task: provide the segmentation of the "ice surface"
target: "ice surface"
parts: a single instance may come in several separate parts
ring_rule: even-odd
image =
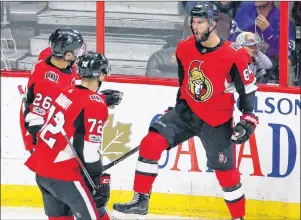
[[[44,210],[41,208],[28,208],[10,207],[1,207],[1,220],[48,220],[47,216],[44,214]],[[191,219],[187,217],[185,217],[168,216],[156,215],[147,215],[147,220],[150,219]],[[204,220],[206,219],[201,219]]]

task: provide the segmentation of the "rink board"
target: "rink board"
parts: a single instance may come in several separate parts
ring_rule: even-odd
[[[260,117],[260,124],[251,140],[243,146],[237,146],[236,151],[242,181],[247,199],[247,216],[259,219],[272,218],[300,219],[300,94],[292,94],[272,92],[257,92],[255,113]],[[225,217],[229,216],[227,208],[223,200],[221,190],[213,172],[206,167],[206,157],[200,141],[196,137],[176,148],[164,153],[159,163],[161,168],[157,179],[153,187],[153,192],[151,200],[150,212],[154,213],[208,217]],[[1,147],[1,205],[6,206],[29,206],[42,207],[41,197],[35,183],[34,174],[23,165],[29,154],[23,150],[23,144],[19,128],[19,110],[21,99],[18,93],[17,85],[26,85],[27,78],[19,78],[1,77],[1,126],[2,130]],[[111,151],[125,152],[138,145],[145,134],[150,123],[168,107],[174,105],[177,88],[173,86],[167,86],[127,83],[104,82],[103,89],[111,88],[123,91],[125,95],[121,105],[110,111],[112,122],[104,131],[104,138],[112,138],[112,134],[118,132],[129,137],[123,137],[120,146],[116,144],[111,146]],[[115,202],[128,201],[132,196],[132,186],[137,156],[137,154],[108,170],[112,177],[112,194],[109,207]],[[104,157],[104,164],[116,158],[110,154],[109,157]],[[240,115],[236,108],[234,114],[236,122]]]

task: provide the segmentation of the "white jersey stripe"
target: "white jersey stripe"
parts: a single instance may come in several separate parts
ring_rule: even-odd
[[[225,200],[229,201],[233,201],[240,198],[244,195],[244,191],[242,185],[241,187],[231,192],[224,192],[223,190],[223,195]]]
[[[137,161],[136,167],[136,171],[142,172],[146,173],[157,174],[159,169],[158,164],[152,164],[146,163],[139,161]]]
[[[92,204],[91,203],[90,199],[89,198],[89,197],[79,181],[74,181],[74,183],[76,187],[80,193],[82,197],[83,198],[89,212],[91,219],[96,220],[100,218],[97,218],[95,211]]]

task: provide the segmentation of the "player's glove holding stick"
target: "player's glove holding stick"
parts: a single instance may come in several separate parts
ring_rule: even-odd
[[[123,92],[121,92],[117,90],[106,89],[108,90],[99,91],[105,96],[106,100],[106,103],[108,107],[113,109],[114,107],[115,109],[115,106],[120,104],[122,100],[123,96]]]
[[[165,114],[174,108],[175,107],[169,107],[164,111],[164,115]]]
[[[243,116],[241,118],[240,122],[238,122],[234,128],[234,130],[237,134],[236,135],[232,135],[231,141],[236,144],[241,144],[246,142],[250,137],[254,131],[257,125],[259,124],[258,119],[259,118],[252,114],[243,114]]]
[[[43,117],[40,116],[36,114],[30,112],[26,115],[25,120],[25,126],[28,131],[32,136],[32,144],[36,145],[37,141],[37,134],[43,126],[44,125],[44,121]]]
[[[96,204],[97,208],[101,208],[105,206],[109,200],[110,196],[110,187],[111,179],[110,174],[104,173],[95,181],[96,188],[94,192],[93,190],[93,197]]]

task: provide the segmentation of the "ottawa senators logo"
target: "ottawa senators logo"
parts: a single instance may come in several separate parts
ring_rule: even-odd
[[[190,63],[188,71],[189,71],[189,76],[187,88],[188,88],[188,93],[195,101],[199,102],[203,102],[208,100],[211,96],[213,92],[213,87],[211,81],[206,77],[201,69],[201,65],[204,61],[195,60]]]

